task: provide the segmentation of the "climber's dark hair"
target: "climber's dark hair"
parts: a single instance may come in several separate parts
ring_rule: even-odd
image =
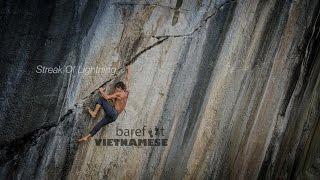
[[[126,84],[125,86],[124,82],[120,81],[115,84],[115,88],[119,88],[125,91],[126,91]]]

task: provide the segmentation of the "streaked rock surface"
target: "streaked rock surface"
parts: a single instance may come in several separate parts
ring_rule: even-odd
[[[1,158],[0,179],[178,179],[318,179],[320,175],[320,108],[319,11],[320,3],[316,0],[278,1],[274,0],[230,1],[221,0],[133,1],[97,1],[22,1],[10,0],[1,3],[0,27],[1,81],[1,111],[0,132]],[[157,147],[96,146],[94,140],[78,145],[75,140],[89,131],[99,119],[91,119],[85,110],[85,106],[93,106],[98,95],[92,91],[103,84],[110,89],[113,82],[125,78],[107,73],[80,73],[76,70],[91,67],[119,67],[131,61],[132,75],[130,82],[130,95],[126,109],[115,122],[102,129],[95,138],[116,138],[116,128],[128,129],[163,127],[169,145]],[[37,65],[48,66],[75,66],[74,73],[36,74]]]

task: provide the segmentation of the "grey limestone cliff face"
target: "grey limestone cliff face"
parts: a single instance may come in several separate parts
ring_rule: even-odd
[[[320,179],[320,93],[319,19],[320,5],[319,0],[253,0],[249,1],[217,0],[163,0],[159,1],[111,0],[53,0],[39,1],[8,0],[0,2],[0,59],[1,63],[0,84],[1,103],[0,128],[0,179]],[[85,107],[92,106],[99,96],[95,89],[103,85],[111,92],[113,83],[124,78],[121,67],[131,63],[132,75],[129,85],[130,93],[126,109],[115,122],[103,128],[94,138],[116,138],[116,128],[129,129],[164,127],[164,138],[168,139],[168,146],[96,146],[95,141],[78,144],[74,141],[91,130],[101,116],[95,120],[87,114]],[[74,71],[51,74],[38,72],[38,67],[73,67]],[[110,71],[101,73],[81,71],[90,67],[106,67],[117,70],[115,74]]]

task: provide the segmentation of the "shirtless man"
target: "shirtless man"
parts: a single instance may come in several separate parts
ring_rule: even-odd
[[[94,110],[91,110],[88,106],[88,111],[91,116],[91,117],[95,118],[101,106],[102,106],[105,112],[105,117],[96,124],[89,134],[78,140],[78,142],[86,141],[90,139],[93,136],[104,126],[115,121],[120,113],[124,110],[126,105],[129,93],[128,88],[121,80],[120,82],[116,83],[114,92],[112,94],[108,94],[106,93],[104,88],[99,88],[99,92],[101,96],[97,102]],[[130,71],[129,67],[127,67],[126,83],[129,84],[129,75]],[[114,103],[114,108],[110,103],[106,100],[112,100]]]

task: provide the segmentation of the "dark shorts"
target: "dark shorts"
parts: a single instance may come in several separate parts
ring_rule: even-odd
[[[105,117],[100,120],[91,131],[90,134],[92,136],[94,136],[100,129],[108,124],[113,122],[117,119],[118,115],[118,112],[116,110],[108,101],[103,98],[99,98],[97,102],[97,104],[100,104],[103,108],[105,112]]]

